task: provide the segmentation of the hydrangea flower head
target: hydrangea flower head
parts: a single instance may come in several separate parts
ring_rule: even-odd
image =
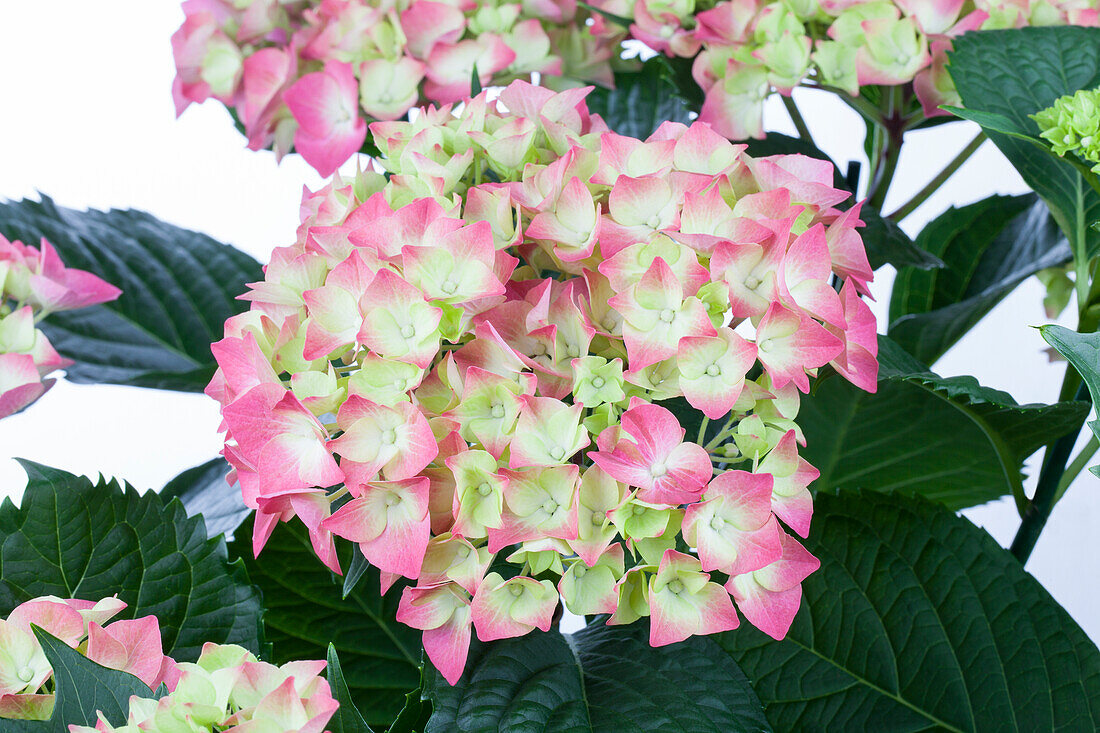
[[[53,712],[55,697],[51,683],[53,671],[32,629],[32,625],[37,626],[100,665],[133,674],[153,690],[163,682],[171,684],[178,674],[175,662],[162,653],[160,625],[153,615],[131,620],[109,621],[127,606],[114,596],[97,602],[44,596],[21,603],[0,624],[0,718],[48,720]]]
[[[554,90],[590,83],[612,88],[627,40],[669,57],[690,58],[692,75],[705,95],[699,118],[730,140],[763,136],[763,102],[773,92],[789,95],[795,87],[809,84],[856,96],[861,86],[912,84],[927,118],[946,114],[939,105],[959,103],[945,63],[952,39],[969,30],[1013,28],[1031,25],[1099,25],[1100,13],[1094,0],[823,0],[819,2],[776,0],[596,0],[584,5],[562,0],[453,4],[422,0],[396,5],[375,0],[272,2],[268,0],[185,0],[185,21],[172,40],[178,74],[173,89],[178,111],[212,97],[234,109],[253,150],[272,146],[279,157],[293,148],[326,176],[358,149],[366,120],[399,120],[418,103],[454,104],[470,93],[474,68],[483,87],[536,78]],[[496,162],[506,149],[522,167],[524,132],[516,128],[498,140]],[[557,239],[563,251],[584,246],[584,227]],[[555,226],[552,217],[544,217],[534,228]]]
[[[378,121],[369,127],[388,178],[369,172],[307,195],[296,242],[279,250],[249,295],[251,310],[226,322],[226,337],[213,348],[220,367],[207,391],[223,405],[227,458],[256,517],[254,547],[259,553],[276,522],[301,518],[321,559],[337,571],[334,537],[349,539],[382,574],[383,589],[405,577],[397,619],[422,631],[427,655],[452,684],[462,674],[471,635],[487,641],[549,628],[559,602],[579,614],[606,613],[614,624],[651,616],[651,643],[659,645],[738,626],[738,611],[772,635],[784,635],[809,556],[792,534],[806,536],[813,511],[808,486],[817,473],[798,453],[797,401],[825,364],[872,391],[878,377],[873,318],[861,298],[871,274],[858,232],[858,209],[836,209],[847,195],[832,188],[831,172],[802,156],[750,157],[705,124],[664,124],[646,141],[615,135],[585,106],[585,89],[556,93],[517,80],[492,101],[483,93],[460,106],[426,107],[410,121]]]
[[[51,244],[43,237],[39,249],[16,240],[11,242],[0,234],[0,418],[19,412],[42,396],[56,381],[44,378],[57,369],[69,366],[72,362],[60,356],[35,324],[52,312],[76,309],[114,300],[121,294],[119,290],[91,273],[65,266]]]
[[[322,733],[340,704],[332,696],[328,682],[320,676],[326,665],[324,661],[302,660],[278,666],[258,660],[253,654],[238,646],[206,643],[196,663],[176,663],[168,694],[156,699],[134,696],[130,698],[127,722],[121,726],[112,726],[101,717],[95,727],[69,725],[70,733],[121,733],[182,730],[211,733],[230,730],[253,731],[295,731],[299,733]]]
[[[323,175],[328,176],[364,144],[367,120],[397,120],[420,102],[455,103],[469,95],[474,68],[480,85],[487,86],[539,74],[580,82],[592,80],[611,83],[610,61],[623,32],[585,24],[594,15],[565,0],[450,3],[422,0],[396,4],[374,0],[272,2],[268,0],[184,0],[184,22],[171,39],[176,68],[173,92],[178,115],[192,104],[215,98],[234,110],[253,150],[272,146],[280,158],[292,148]]]

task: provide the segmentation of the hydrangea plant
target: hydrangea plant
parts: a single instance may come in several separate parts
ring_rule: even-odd
[[[19,503],[0,503],[0,729],[13,732],[328,733],[524,730],[1100,730],[1100,650],[1023,567],[1054,507],[1100,449],[1100,421],[1078,440],[1100,394],[1098,111],[1100,41],[1095,0],[998,3],[682,1],[515,2],[190,0],[173,43],[178,110],[212,96],[233,109],[253,148],[295,149],[326,176],[363,151],[370,154],[301,198],[299,225],[261,266],[243,252],[136,212],[73,212],[49,201],[0,204],[0,418],[17,431],[52,370],[71,365],[71,379],[206,393],[220,404],[223,453],[150,493],[24,461],[29,483]],[[1024,405],[970,377],[942,377],[929,367],[1031,273],[1048,284],[1047,312],[1077,311],[1077,331],[1045,325],[1041,336],[1069,363],[1057,403]],[[934,126],[942,109],[983,129],[921,192],[890,214],[882,209],[908,130]],[[909,217],[988,137],[1036,193],[988,198],[942,212],[918,233]],[[868,177],[822,153],[789,96],[796,85],[836,90],[867,119]],[[1007,550],[955,512],[1012,496],[1021,525]],[[762,134],[761,103],[775,89],[786,97],[800,139]],[[879,325],[867,301],[885,296],[874,272],[888,262],[898,271]],[[624,42],[656,54],[642,65],[620,58]],[[1023,481],[1024,461],[1046,447],[1034,484]]]

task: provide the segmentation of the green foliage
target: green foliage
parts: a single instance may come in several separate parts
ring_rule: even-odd
[[[168,482],[159,494],[164,501],[177,497],[182,502],[189,515],[201,514],[210,537],[232,533],[248,515],[250,510],[244,505],[239,484],[229,485],[226,480],[230,468],[224,458],[218,457],[183,472]]]
[[[327,726],[328,733],[373,733],[356,707],[343,674],[337,652],[334,646],[330,643],[327,650],[327,661],[326,674],[333,696],[340,705]]]
[[[50,315],[41,325],[56,350],[77,362],[66,370],[67,379],[80,383],[109,383],[201,393],[216,368],[209,345],[222,337],[225,319],[247,309],[247,302],[236,300],[250,282],[264,278],[258,263],[246,254],[207,236],[166,224],[143,212],[124,210],[80,212],[57,206],[45,195],[40,202],[28,201],[0,203],[0,234],[35,245],[46,236],[67,266],[88,270],[123,290],[115,302]]]
[[[129,605],[121,616],[129,619],[154,614],[161,624],[164,652],[180,661],[195,661],[204,642],[239,644],[256,653],[260,648],[260,596],[240,563],[227,564],[224,539],[208,539],[202,518],[189,518],[178,501],[165,502],[153,492],[140,495],[130,486],[102,479],[98,482],[23,460],[30,480],[19,509],[7,498],[0,509],[0,616],[7,616],[17,604],[44,594],[95,601],[116,594]]]
[[[1047,325],[1040,328],[1043,338],[1074,366],[1081,376],[1088,389],[1094,406],[1100,405],[1100,333],[1081,334],[1057,325]],[[1088,424],[1095,436],[1100,439],[1100,420],[1094,420]],[[1092,473],[1100,478],[1100,465],[1089,467]]]
[[[943,263],[931,252],[914,244],[913,240],[893,221],[885,217],[871,206],[865,204],[860,215],[866,226],[860,231],[871,266],[876,270],[885,264],[890,264],[898,268],[907,267],[930,269],[941,267]],[[755,158],[782,154],[800,154],[834,163],[834,187],[844,190],[851,190],[840,170],[826,153],[802,139],[770,132],[764,139],[745,141],[748,147],[746,152]]]
[[[511,732],[542,731],[606,732],[683,730],[700,732],[770,731],[759,702],[739,668],[730,661],[712,638],[698,637],[657,649],[648,646],[646,623],[607,627],[603,616],[583,630],[567,636],[554,631],[484,644],[474,642],[463,678],[452,688],[434,670],[425,689],[435,708],[425,733],[498,730]]]
[[[916,245],[944,260],[945,267],[933,270],[901,269],[895,281],[890,301],[890,337],[922,362],[933,363],[1023,280],[1042,269],[1064,263],[1073,256],[1068,244],[1051,218],[1047,207],[1033,194],[1018,196],[994,196],[964,207],[949,209],[927,225],[918,236]]]
[[[1092,189],[1079,170],[1068,161],[1057,158],[1036,141],[1040,129],[1030,116],[1053,105],[1061,96],[1100,86],[1100,29],[1071,26],[1057,27],[1038,27],[964,34],[955,41],[948,68],[968,114],[964,115],[982,125],[996,145],[1002,150],[1032,189],[1048,204],[1054,217],[1071,242],[1076,260],[1085,262],[1100,251],[1100,233],[1087,228],[1100,217],[1100,193]]]
[[[400,585],[381,597],[378,569],[371,567],[345,599],[342,593],[342,582],[318,560],[302,525],[279,523],[258,559],[252,557],[252,524],[249,520],[238,529],[230,551],[244,559],[251,576],[263,592],[265,637],[272,645],[271,661],[280,665],[296,659],[318,659],[325,656],[330,642],[339,653],[343,672],[354,702],[369,725],[384,727],[394,720],[402,709],[404,693],[420,686],[420,632],[397,622],[394,618],[400,595]],[[344,542],[339,546],[342,568],[349,568],[352,547]]]
[[[747,674],[765,706],[768,719],[777,730],[1006,731],[1095,730],[1100,722],[1100,653],[1084,633],[1017,561],[982,531],[943,507],[915,498],[869,492],[845,492],[817,497],[814,523],[806,547],[822,561],[822,567],[803,583],[803,604],[786,639],[778,642],[747,626],[721,635],[718,641]]]
[[[983,503],[1010,493],[1022,497],[1021,468],[1024,460],[1043,445],[1079,426],[1089,406],[1079,402],[1064,402],[1051,405],[1018,405],[1008,393],[980,386],[973,377],[944,378],[934,374],[886,338],[880,338],[880,373],[877,393],[867,394],[836,375],[820,380],[811,396],[804,398],[798,419],[808,441],[802,455],[822,473],[812,487],[820,493],[836,488],[858,488],[919,494],[956,510]]]
[[[691,119],[689,103],[676,83],[674,69],[665,57],[657,56],[643,63],[638,70],[615,72],[615,89],[609,89],[597,86],[586,99],[590,113],[599,113],[611,129],[621,135],[645,139],[665,121],[672,121],[690,124]]]

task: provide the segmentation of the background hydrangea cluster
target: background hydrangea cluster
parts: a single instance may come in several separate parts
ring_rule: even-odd
[[[542,84],[557,89],[587,83],[614,86],[613,68],[624,54],[622,43],[630,38],[668,56],[692,59],[692,75],[706,96],[699,117],[731,140],[763,136],[763,102],[774,90],[786,95],[799,85],[818,86],[857,96],[861,86],[912,84],[928,118],[944,114],[939,105],[960,103],[945,65],[951,39],[966,31],[1042,25],[1098,25],[1100,14],[1096,0],[947,0],[811,0],[763,2],[759,0],[597,0],[582,6],[570,0],[535,0],[511,3],[335,0],[288,2],[272,0],[189,0],[183,4],[187,20],[172,39],[178,72],[174,88],[177,112],[213,96],[234,110],[254,150],[272,146],[280,157],[293,148],[326,177],[364,145],[368,120],[398,120],[419,102],[452,103],[469,94],[475,68],[482,86],[537,76]]]
[[[609,0],[600,7],[622,4],[614,9],[632,17],[631,36],[670,56],[694,57],[693,76],[707,96],[699,117],[731,139],[763,136],[763,101],[773,89],[788,96],[795,87],[808,83],[858,95],[861,86],[912,84],[928,118],[944,114],[939,105],[960,103],[946,68],[946,53],[951,47],[951,39],[969,30],[1016,28],[1031,25],[1098,25],[1100,18],[1095,0],[975,0],[821,0],[761,2],[757,0],[731,0],[714,4],[684,0]]]
[[[585,21],[592,16],[572,2],[537,0],[521,2],[363,2],[359,0],[245,0],[189,0],[183,3],[186,20],[172,40],[178,75],[173,89],[178,113],[213,96],[234,109],[254,150],[274,146],[277,155],[285,154],[292,146],[324,176],[330,175],[366,140],[366,119],[387,120],[398,119],[420,102],[453,103],[469,95],[475,67],[482,85],[499,84],[533,75],[612,84],[610,63],[622,31]],[[335,106],[342,115],[335,125],[326,115]],[[333,127],[339,128],[340,145],[332,145]],[[328,110],[321,103],[321,97],[331,100]]]
[[[786,530],[806,536],[813,507],[807,486],[818,474],[798,453],[797,406],[812,373],[827,364],[864,389],[874,390],[877,375],[875,323],[860,297],[872,275],[858,232],[858,208],[836,209],[850,194],[833,188],[830,165],[800,156],[753,158],[703,124],[666,123],[646,141],[615,135],[585,108],[586,88],[558,93],[514,81],[493,104],[484,93],[457,108],[424,109],[410,122],[376,122],[371,127],[387,175],[371,171],[304,197],[297,242],[274,251],[265,279],[246,294],[253,308],[227,322],[226,338],[212,347],[221,368],[206,391],[222,403],[228,460],[256,517],[253,548],[259,552],[277,522],[301,518],[322,561],[338,572],[333,535],[350,539],[382,574],[384,590],[401,576],[417,583],[404,589],[398,620],[424,631],[424,650],[452,683],[463,671],[472,624],[483,641],[549,628],[560,598],[574,614],[610,614],[611,625],[651,616],[651,644],[660,645],[737,626],[733,600],[749,622],[782,638],[800,604],[800,582],[818,563]],[[702,417],[686,435],[680,416]]]
[[[322,731],[338,706],[325,679],[319,676],[327,664],[323,661],[299,660],[280,667],[260,661],[248,651],[236,645],[206,643],[196,663],[178,662],[163,654],[160,624],[155,616],[111,621],[127,604],[113,596],[97,602],[43,596],[19,604],[0,624],[0,719],[49,720],[54,711],[56,685],[51,665],[32,629],[34,625],[98,664],[133,675],[149,686],[149,697],[131,697],[128,723],[114,728],[101,718],[95,728],[71,724],[71,733],[201,730]]]
[[[50,313],[80,308],[117,299],[120,290],[86,271],[65,267],[50,243],[42,238],[40,249],[0,236],[0,418],[19,412],[42,396],[54,384],[54,379],[44,379],[50,373],[72,363],[59,355],[36,324]]]

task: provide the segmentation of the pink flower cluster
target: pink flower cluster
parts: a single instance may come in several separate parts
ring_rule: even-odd
[[[95,727],[70,724],[69,733],[158,733],[166,731],[245,733],[259,732],[322,733],[339,705],[325,679],[319,676],[327,664],[323,661],[303,660],[289,662],[281,667],[260,661],[241,646],[206,643],[196,663],[174,663],[174,675],[168,685],[170,693],[158,699],[131,696],[127,723],[121,726],[113,726],[101,717]]]
[[[292,147],[325,177],[363,146],[368,120],[396,120],[422,100],[449,104],[469,95],[475,66],[481,83],[486,86],[538,74],[611,84],[610,61],[622,32],[586,22],[589,13],[578,10],[575,0],[529,0],[498,3],[372,0],[187,0],[183,5],[186,20],[171,40],[178,72],[173,89],[178,114],[192,103],[214,97],[233,109],[245,128],[252,150],[272,146],[280,157]]]
[[[946,69],[946,53],[951,47],[951,39],[969,30],[1010,28],[1031,25],[1097,25],[1100,21],[1097,0],[801,0],[797,2],[749,0],[723,0],[698,13],[694,0],[604,0],[599,6],[632,18],[631,36],[670,56],[694,57],[693,75],[706,94],[700,118],[731,139],[763,136],[763,102],[773,89],[786,95],[806,81],[856,95],[862,85],[897,85],[912,82],[927,117],[947,114],[937,108],[942,104],[960,104]]]
[[[127,606],[114,596],[97,602],[44,596],[20,604],[0,624],[0,719],[49,720],[53,713],[56,687],[51,666],[30,626],[34,624],[99,665],[135,675],[153,691],[163,683],[170,693],[158,700],[132,696],[128,725],[116,729],[101,719],[95,728],[70,724],[70,733],[162,731],[180,729],[181,721],[187,721],[186,731],[239,731],[252,730],[321,733],[338,706],[326,681],[319,676],[326,666],[324,661],[294,661],[281,667],[261,662],[241,646],[206,643],[196,663],[180,663],[163,654],[159,621],[153,616],[108,622]]]
[[[153,689],[163,682],[173,686],[179,674],[176,663],[162,653],[160,626],[154,615],[132,620],[108,621],[127,606],[114,596],[95,602],[46,596],[33,599],[17,606],[6,619],[0,621],[0,718],[47,720],[52,714],[55,697],[51,683],[53,671],[31,628],[32,623],[82,653],[89,659],[103,666],[131,673]]]
[[[401,576],[416,582],[403,590],[398,619],[422,631],[427,656],[452,684],[463,671],[472,626],[483,641],[549,628],[560,598],[573,614],[610,614],[611,625],[650,616],[653,646],[737,627],[735,605],[750,622],[778,639],[784,636],[801,600],[800,582],[819,564],[787,531],[806,537],[813,511],[808,485],[819,473],[799,456],[798,399],[826,363],[863,389],[876,389],[875,319],[861,298],[872,275],[857,228],[859,207],[836,209],[849,195],[832,187],[831,165],[801,156],[752,157],[704,124],[665,123],[646,141],[615,135],[583,103],[588,89],[554,92],[516,81],[492,104],[484,93],[457,108],[424,109],[410,122],[375,122],[371,127],[387,176],[371,171],[304,197],[296,243],[274,251],[263,282],[251,285],[252,310],[226,322],[226,337],[212,347],[220,367],[206,392],[221,402],[227,457],[256,516],[253,542],[258,554],[277,522],[301,518],[322,561],[339,573],[333,535],[349,539],[382,574],[384,590]],[[703,421],[688,435],[672,407]]]
[[[56,380],[43,378],[54,371],[72,364],[57,353],[42,332],[36,328],[36,323],[52,312],[70,310],[113,300],[121,294],[118,289],[90,273],[78,269],[66,268],[49,242],[43,238],[38,249],[18,241],[10,242],[0,234],[0,418],[19,412],[42,396]]]

